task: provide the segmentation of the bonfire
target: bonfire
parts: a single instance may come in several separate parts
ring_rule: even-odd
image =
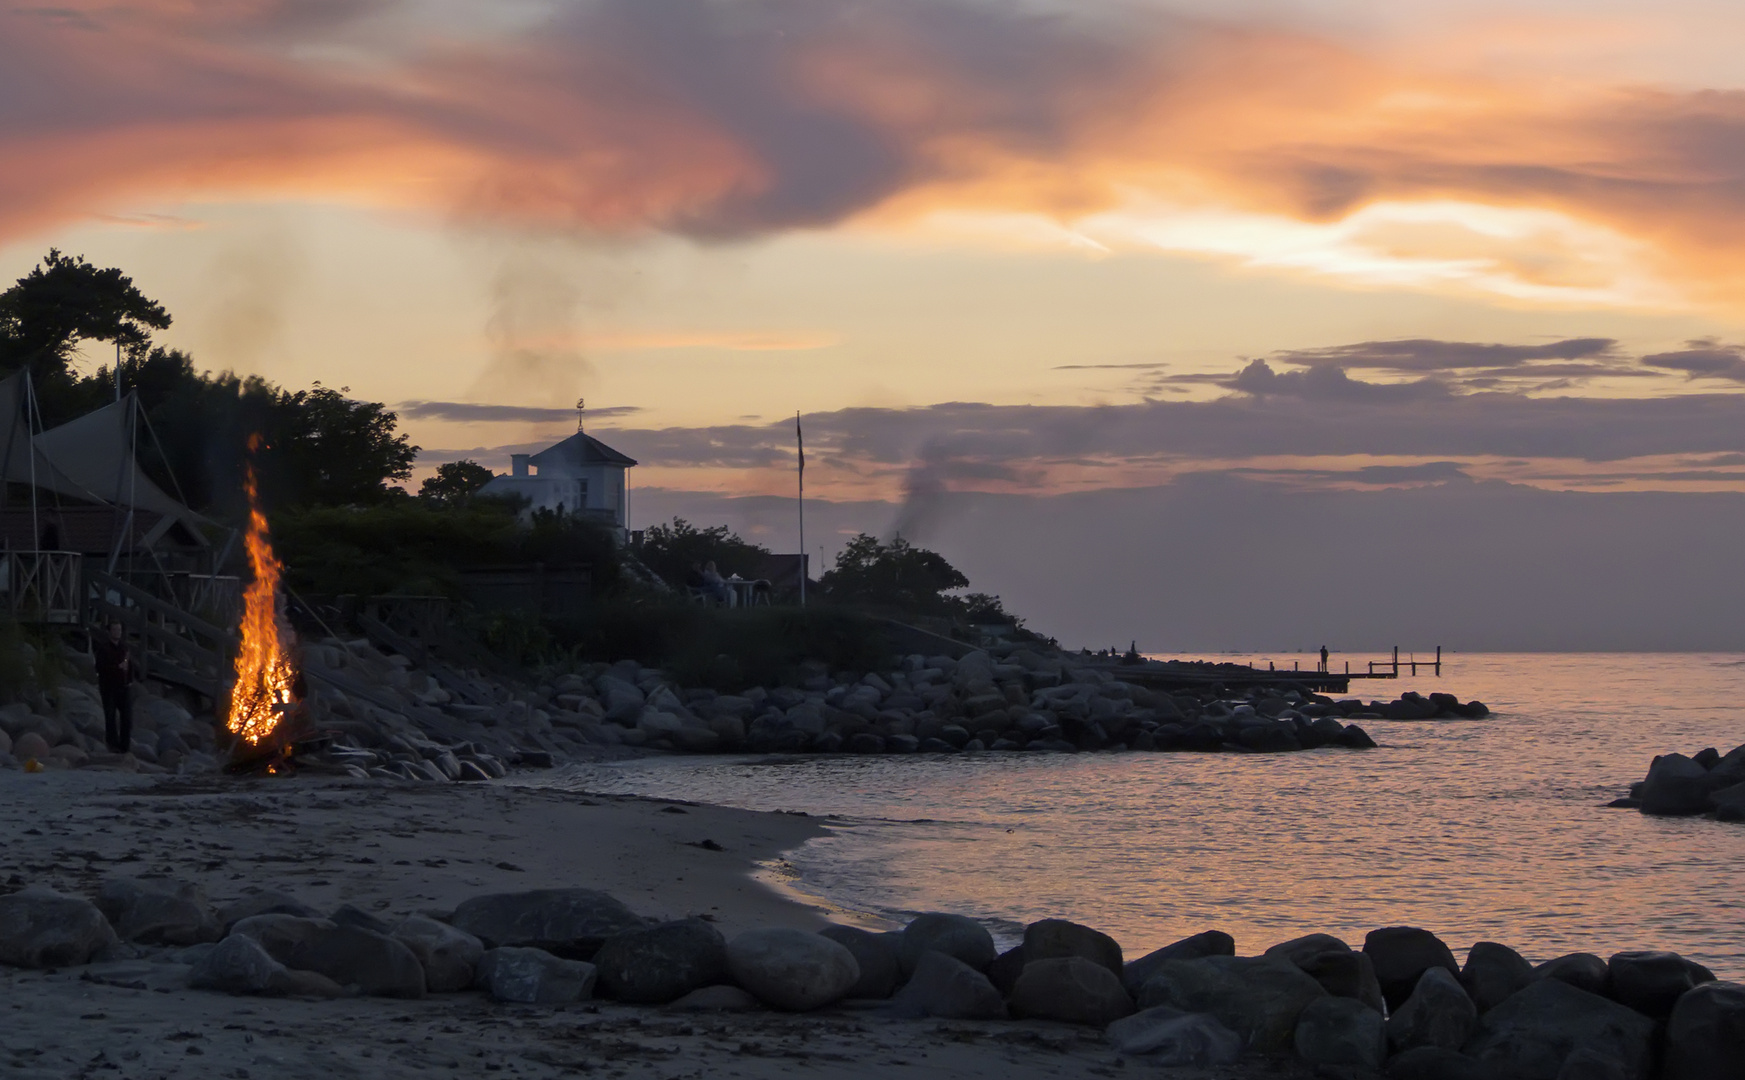
[[[249,520],[245,544],[253,576],[244,596],[244,611],[240,627],[241,641],[235,664],[236,679],[232,691],[226,727],[240,737],[236,757],[260,757],[259,751],[271,752],[283,738],[274,738],[292,705],[296,674],[284,645],[287,632],[280,624],[277,602],[282,568],[271,547],[266,518],[260,508],[253,462],[246,467],[245,487],[249,505]],[[250,451],[258,450],[259,435],[250,438]]]

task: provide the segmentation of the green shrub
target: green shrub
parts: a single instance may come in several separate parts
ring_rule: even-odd
[[[889,659],[891,648],[881,623],[849,610],[831,607],[760,607],[745,609],[722,609],[675,603],[639,604],[608,602],[581,618],[551,622],[554,641],[579,661],[615,661],[629,659],[667,669],[681,685],[732,691],[796,681],[804,667],[822,664],[833,670],[867,671],[882,667]]]

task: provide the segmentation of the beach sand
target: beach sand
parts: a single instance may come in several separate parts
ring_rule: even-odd
[[[728,936],[757,926],[822,927],[831,915],[755,877],[759,868],[824,830],[817,819],[634,798],[564,794],[515,784],[403,785],[302,776],[182,779],[80,769],[42,773],[0,772],[0,879],[8,890],[34,883],[85,896],[110,876],[163,876],[198,882],[218,906],[262,890],[282,891],[325,913],[346,902],[388,920],[420,912],[446,913],[471,895],[577,885],[609,891],[646,917],[708,917]],[[0,1074],[21,1077],[538,1077],[586,1074],[610,1077],[998,1077],[1006,1080],[1147,1074],[1187,1077],[1307,1077],[1300,1064],[1253,1061],[1228,1069],[1164,1070],[1138,1059],[1121,1060],[1094,1030],[1037,1022],[985,1023],[895,1020],[868,1006],[848,1005],[814,1014],[680,1014],[608,1003],[555,1007],[494,1004],[480,994],[440,995],[413,1002],[366,998],[320,1001],[236,997],[184,989],[186,967],[169,961],[171,949],[144,949],[140,958],[50,972],[0,968]]]

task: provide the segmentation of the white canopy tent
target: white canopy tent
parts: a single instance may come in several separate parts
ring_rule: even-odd
[[[134,510],[148,510],[158,517],[155,526],[139,540],[148,549],[179,523],[198,546],[210,546],[201,526],[210,522],[164,491],[139,468],[136,452],[141,434],[152,437],[135,393],[53,429],[40,432],[28,372],[22,372],[0,381],[0,480],[31,486],[33,512],[40,492],[112,507],[118,512],[115,533],[116,555],[123,540],[133,532],[130,519]]]

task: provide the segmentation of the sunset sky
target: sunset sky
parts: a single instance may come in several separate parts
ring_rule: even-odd
[[[1278,0],[499,0],[67,0],[0,3],[0,280],[24,274],[51,245],[127,271],[177,319],[160,340],[189,350],[201,366],[259,372],[292,387],[318,380],[396,406],[427,467],[463,456],[505,469],[508,453],[573,431],[573,400],[587,396],[591,431],[643,461],[634,478],[659,510],[687,507],[683,492],[770,496],[790,491],[792,413],[807,414],[809,492],[869,509],[840,528],[890,529],[904,499],[1160,489],[1186,474],[1224,474],[1287,490],[1375,491],[1496,480],[1556,491],[1745,491],[1745,107],[1745,6],[1716,0]]]

